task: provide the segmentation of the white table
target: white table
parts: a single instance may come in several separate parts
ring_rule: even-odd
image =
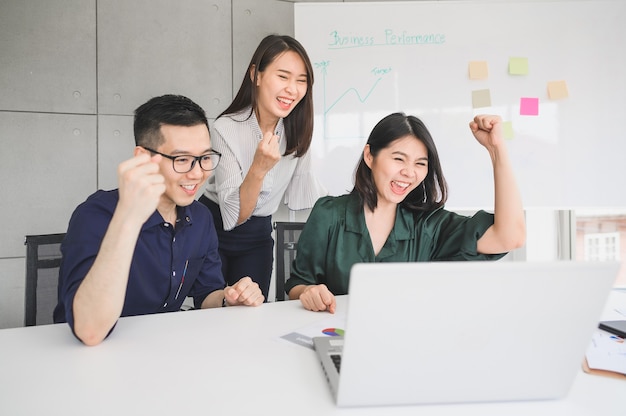
[[[69,415],[189,415],[193,414],[278,415],[458,415],[552,415],[626,415],[626,381],[591,375],[580,371],[567,399],[545,401],[374,408],[336,408],[313,350],[278,339],[282,335],[326,319],[328,315],[303,310],[298,300],[267,304],[254,308],[239,307],[122,318],[109,338],[96,347],[87,347],[76,341],[66,324],[0,330],[0,415],[64,414]],[[617,318],[614,306],[626,307],[626,292],[613,291],[604,315],[607,320]],[[338,308],[344,308],[346,296],[338,298]]]

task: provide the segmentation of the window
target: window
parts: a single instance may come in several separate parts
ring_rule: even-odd
[[[589,261],[620,261],[626,258],[626,208],[621,209],[575,210],[576,238],[575,259]],[[623,266],[620,270],[615,286],[626,287],[626,267]]]
[[[584,260],[591,261],[620,261],[620,256],[619,248],[620,244],[620,235],[616,232],[606,233],[584,234]]]

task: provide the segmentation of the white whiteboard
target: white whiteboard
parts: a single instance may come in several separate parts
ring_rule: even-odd
[[[513,134],[507,142],[525,206],[559,208],[626,206],[626,1],[471,1],[452,1],[333,3],[295,3],[295,36],[305,47],[314,66],[315,83],[313,87],[316,117],[312,150],[315,173],[333,195],[346,193],[353,188],[353,172],[367,137],[375,123],[390,112],[401,111],[420,117],[429,128],[437,144],[450,192],[448,208],[491,208],[493,204],[493,180],[490,160],[485,149],[474,140],[467,123],[477,114],[490,113],[501,115]],[[469,79],[469,62],[485,62],[489,70],[487,79]],[[566,98],[550,99],[547,84],[564,80],[569,94]],[[538,98],[539,115],[520,115],[521,98]],[[529,71],[522,75],[510,74],[509,58],[525,58]],[[487,107],[474,107],[473,92],[488,89],[491,101]]]

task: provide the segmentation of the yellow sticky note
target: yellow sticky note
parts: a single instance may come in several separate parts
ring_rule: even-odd
[[[502,123],[502,127],[503,137],[506,139],[513,139],[514,137],[514,133],[513,129],[512,122],[508,121]]]
[[[517,57],[510,57],[509,60],[509,74],[514,75],[527,75],[529,71],[528,60],[527,58]]]
[[[562,81],[552,81],[548,83],[548,97],[553,100],[568,98],[569,95],[567,85],[565,81],[561,80]]]
[[[488,79],[488,66],[486,61],[470,61],[469,64],[469,79]]]
[[[472,107],[475,108],[486,107],[490,107],[491,103],[490,90],[488,89],[484,89],[482,90],[478,90],[472,91]]]

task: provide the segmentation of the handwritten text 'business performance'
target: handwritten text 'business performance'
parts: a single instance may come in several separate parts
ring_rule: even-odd
[[[398,32],[387,28],[379,37],[368,35],[345,34],[335,30],[330,32],[330,37],[328,45],[329,49],[355,48],[379,46],[401,46],[431,44],[444,44],[446,40],[445,34],[437,33],[414,34],[406,31]]]

